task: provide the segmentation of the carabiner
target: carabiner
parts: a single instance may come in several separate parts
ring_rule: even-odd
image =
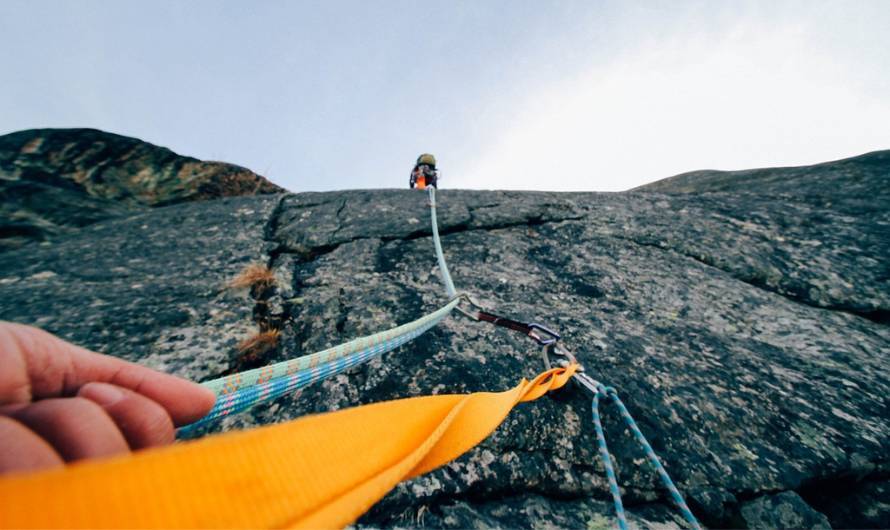
[[[598,393],[601,383],[589,376],[586,372],[583,365],[579,362],[572,352],[567,349],[558,341],[553,343],[544,345],[542,349],[542,355],[546,369],[550,370],[552,366],[549,354],[551,352],[558,356],[563,357],[560,361],[556,363],[560,366],[567,366],[575,363],[578,367],[573,377],[581,387],[594,395]]]
[[[464,309],[459,305],[455,307],[456,310],[465,316],[475,321],[479,321],[480,319],[478,315],[482,308],[466,293],[459,293],[455,298],[467,303],[474,308],[479,310],[473,313]]]
[[[470,305],[475,311],[469,311],[464,309],[459,305],[455,307],[456,310],[474,321],[484,321],[498,326],[507,328],[524,334],[538,343],[543,346],[555,344],[561,339],[560,334],[547,327],[537,323],[527,323],[500,316],[487,311],[483,308],[466,293],[460,293],[455,297]]]
[[[551,345],[557,343],[561,338],[558,333],[546,327],[536,323],[529,323],[527,325],[529,329],[527,335],[534,340],[543,346]],[[541,332],[547,336],[543,336],[538,332]]]

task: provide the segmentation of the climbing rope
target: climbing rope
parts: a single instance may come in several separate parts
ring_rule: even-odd
[[[213,380],[202,384],[215,392],[219,396],[213,408],[207,415],[196,422],[179,430],[180,436],[189,436],[198,428],[224,416],[245,410],[255,405],[271,400],[342,372],[398,347],[414,339],[439,323],[456,307],[460,300],[456,298],[438,310],[412,322],[378,333],[364,337],[309,355]]]
[[[620,491],[598,411],[599,397],[610,397],[618,407],[625,422],[632,432],[687,522],[696,530],[701,528],[682,496],[627,409],[621,401],[613,387],[606,387],[586,374],[583,367],[571,353],[559,344],[561,337],[558,333],[540,324],[523,322],[489,312],[480,307],[466,294],[461,298],[472,306],[474,310],[468,311],[458,308],[460,312],[474,320],[486,322],[524,334],[543,346],[545,366],[548,370],[552,368],[547,353],[550,349],[568,358],[569,365],[578,366],[573,378],[580,386],[593,394],[592,412],[600,456],[604,464],[620,530],[627,530],[627,523]],[[452,298],[457,296],[442,250],[437,226],[435,187],[428,187],[433,239],[439,266],[448,296]]]
[[[440,272],[450,302],[438,310],[412,322],[381,332],[354,340],[316,353],[223,377],[202,383],[217,395],[217,399],[211,411],[201,419],[180,429],[177,434],[181,437],[187,437],[196,433],[198,429],[225,416],[239,412],[289,393],[342,372],[392,350],[412,340],[439,323],[465,298],[457,294],[445,260],[439,236],[436,209],[435,187],[428,188],[433,242]]]
[[[619,527],[623,530],[627,530],[627,524],[624,513],[621,497],[613,467],[606,443],[598,410],[599,399],[611,398],[614,404],[618,407],[620,414],[642,448],[648,460],[654,468],[686,521],[696,530],[700,530],[700,524],[687,505],[682,495],[676,487],[654,451],[619,397],[615,388],[597,384],[597,391],[592,399],[592,415],[595,425],[599,449],[606,471],[619,523]]]
[[[429,199],[429,204],[431,212],[431,223],[432,235],[439,268],[448,298],[451,299],[455,298],[457,294],[443,253],[438,231],[438,227],[436,211],[436,190],[435,186],[428,187]]]
[[[592,412],[600,457],[605,469],[611,495],[612,496],[619,528],[622,530],[627,530],[627,523],[620,491],[617,481],[612,460],[610,456],[604,432],[601,423],[598,408],[599,393],[595,393],[592,402]]]
[[[360,338],[320,352],[211,381],[202,384],[217,393],[217,399],[211,411],[201,419],[180,429],[178,435],[184,438],[195,433],[198,428],[225,416],[242,411],[294,391],[342,372],[407,343],[436,325],[456,307],[460,300],[456,299],[438,310],[410,323],[376,334]]]
[[[548,353],[553,353],[561,357],[560,365],[577,367],[573,378],[579,386],[592,395],[592,414],[600,456],[604,466],[618,522],[618,527],[622,530],[627,530],[627,523],[620,491],[603,429],[599,412],[599,398],[611,398],[618,408],[621,415],[654,468],[686,521],[696,530],[701,530],[699,522],[691,511],[657,456],[628,410],[618,396],[616,389],[604,385],[587,374],[584,367],[577,360],[573,353],[558,343],[545,344],[542,350],[545,367],[551,370],[552,364]]]

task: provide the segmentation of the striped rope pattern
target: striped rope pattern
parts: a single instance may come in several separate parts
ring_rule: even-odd
[[[390,340],[315,367],[251,386],[220,397],[209,414],[197,422],[180,429],[180,436],[188,436],[200,427],[225,416],[242,411],[259,403],[271,400],[342,372],[407,343],[436,325],[449,313],[445,312],[436,319],[426,321],[424,325],[397,336]],[[444,308],[453,307],[457,302],[453,302]]]
[[[455,300],[440,309],[419,319],[369,336],[361,337],[340,345],[312,354],[216,379],[201,384],[219,395],[224,396],[258,385],[283,377],[291,376],[298,372],[314,369],[321,365],[368,349],[378,345],[390,343],[400,336],[409,334],[420,328],[429,329],[429,322],[440,322],[459,302]]]
[[[622,503],[610,457],[607,448],[598,410],[598,401],[600,397],[605,398],[611,397],[612,401],[618,406],[620,413],[626,424],[633,433],[638,442],[643,448],[648,460],[655,468],[661,480],[686,521],[696,530],[701,530],[701,526],[670,477],[652,448],[623,403],[618,396],[616,390],[612,387],[606,387],[600,384],[592,401],[592,411],[596,429],[600,452],[605,466],[621,530],[626,530],[627,526]]]
[[[618,521],[618,525],[621,530],[627,530],[627,523],[622,500],[613,465],[608,449],[599,414],[598,408],[600,393],[596,392],[592,400],[592,413],[594,422],[600,457],[604,465]]]

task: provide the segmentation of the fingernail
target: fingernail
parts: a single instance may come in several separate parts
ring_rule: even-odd
[[[95,402],[101,406],[106,408],[111,406],[123,399],[124,395],[122,391],[113,385],[102,383],[91,383],[82,388],[81,395]]]

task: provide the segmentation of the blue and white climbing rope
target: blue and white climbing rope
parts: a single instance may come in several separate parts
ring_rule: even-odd
[[[180,435],[186,436],[198,428],[222,417],[245,410],[260,403],[266,402],[342,372],[392,350],[412,340],[436,325],[449,314],[461,300],[455,299],[436,311],[410,323],[376,334],[360,338],[327,350],[251,371],[214,380],[203,384],[217,393],[217,400],[212,410],[199,421],[180,429]],[[249,376],[250,384],[240,379],[245,376]],[[269,377],[271,373],[283,373],[277,377]]]
[[[457,294],[444,257],[438,232],[436,209],[435,186],[428,188],[433,241],[439,268],[450,302],[441,308],[414,321],[382,332],[359,338],[319,352],[201,383],[217,395],[217,400],[212,410],[201,419],[179,430],[180,436],[187,436],[199,428],[224,416],[239,412],[330,377],[382,354],[393,350],[415,338],[436,325],[451,313],[462,300]]]
[[[603,461],[618,520],[618,525],[621,530],[627,530],[627,524],[620,492],[613,466],[606,442],[598,409],[600,398],[606,399],[611,398],[613,402],[618,408],[622,417],[646,455],[647,459],[654,468],[686,521],[696,530],[701,530],[699,522],[693,514],[652,448],[623,403],[618,396],[616,390],[612,387],[607,387],[601,384],[597,384],[596,391],[592,399],[592,415],[595,426],[600,455]]]
[[[619,528],[622,530],[627,530],[627,523],[621,495],[611,457],[609,452],[598,409],[599,393],[595,393],[592,402],[592,413],[600,457],[605,469],[611,495],[612,496]]]

